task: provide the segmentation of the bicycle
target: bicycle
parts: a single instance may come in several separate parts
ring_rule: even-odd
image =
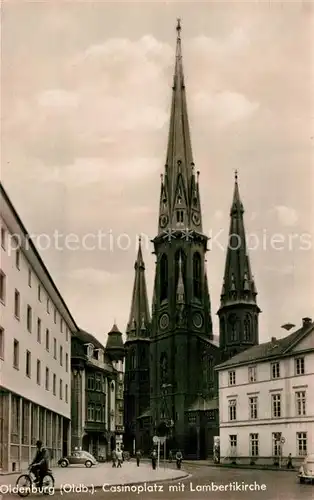
[[[17,480],[16,483],[17,494],[21,497],[25,498],[31,493],[40,493],[45,495],[49,495],[53,494],[54,490],[54,486],[55,482],[51,469],[48,469],[47,473],[44,476],[42,482],[42,486],[38,488],[38,484],[36,476],[33,470],[33,466],[29,466],[28,473],[20,475]]]

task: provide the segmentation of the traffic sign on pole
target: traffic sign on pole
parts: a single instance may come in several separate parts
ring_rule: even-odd
[[[157,436],[153,436],[153,442],[154,444],[158,444],[160,442],[160,438]]]
[[[285,439],[283,436],[281,439],[281,443],[284,444],[285,443]]]

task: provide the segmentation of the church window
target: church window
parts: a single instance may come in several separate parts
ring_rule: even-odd
[[[134,348],[131,352],[130,359],[130,370],[134,370],[136,367],[136,354]]]
[[[244,341],[249,341],[251,337],[251,319],[249,315],[247,314],[244,320]]]
[[[176,213],[176,221],[178,225],[183,225],[184,219],[184,214],[183,210],[177,210]]]
[[[193,257],[193,289],[194,297],[198,299],[202,298],[201,297],[201,258],[199,253],[195,253]]]
[[[230,325],[230,338],[231,342],[235,342],[237,340],[238,336],[237,328],[238,324],[238,319],[236,315],[234,314],[233,314],[229,316],[228,321]]]
[[[181,258],[181,266],[183,283],[185,283],[185,279],[186,261],[186,256],[182,250],[178,250],[175,255],[175,285],[176,289],[177,289],[179,274],[179,266],[180,256]]]
[[[162,301],[168,298],[168,262],[167,257],[164,253],[161,258],[160,265],[160,300]]]

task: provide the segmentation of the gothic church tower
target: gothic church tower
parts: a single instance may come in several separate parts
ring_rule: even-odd
[[[140,239],[137,258],[135,264],[135,276],[129,321],[127,327],[127,338],[125,344],[126,357],[125,366],[124,395],[124,420],[125,432],[124,441],[125,449],[132,451],[135,447],[146,452],[150,450],[151,445],[150,436],[150,421],[148,410],[150,402],[149,369],[150,360],[149,355],[149,348],[151,321],[150,317],[147,293],[145,273],[145,266],[142,254],[141,241]]]
[[[221,360],[225,361],[242,351],[259,343],[258,324],[258,317],[260,310],[256,301],[257,292],[253,276],[251,270],[250,261],[247,250],[243,214],[244,216],[244,209],[240,198],[237,172],[235,178],[234,192],[232,204],[230,212],[230,226],[224,278],[221,294],[221,303],[218,313],[220,324],[220,338]]]
[[[195,172],[190,136],[181,48],[181,26],[178,20],[175,65],[169,133],[165,169],[162,177],[158,226],[158,233],[153,241],[156,258],[156,271],[154,289],[152,325],[150,345],[150,403],[153,434],[163,424],[170,427],[177,446],[184,450],[189,449],[187,426],[187,412],[201,393],[212,394],[213,388],[213,370],[208,368],[215,364],[219,351],[213,342],[211,311],[205,264],[205,257],[208,239],[203,232],[199,184],[199,172]]]

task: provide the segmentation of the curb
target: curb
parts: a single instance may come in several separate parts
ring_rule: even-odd
[[[225,468],[232,469],[253,470],[263,470],[279,472],[294,472],[294,473],[298,472],[298,468],[291,469],[283,468],[278,468],[263,466],[257,467],[242,465],[222,464],[210,464],[200,463],[197,461],[193,462],[189,462],[185,462],[186,465],[202,467],[219,468],[223,469]]]

